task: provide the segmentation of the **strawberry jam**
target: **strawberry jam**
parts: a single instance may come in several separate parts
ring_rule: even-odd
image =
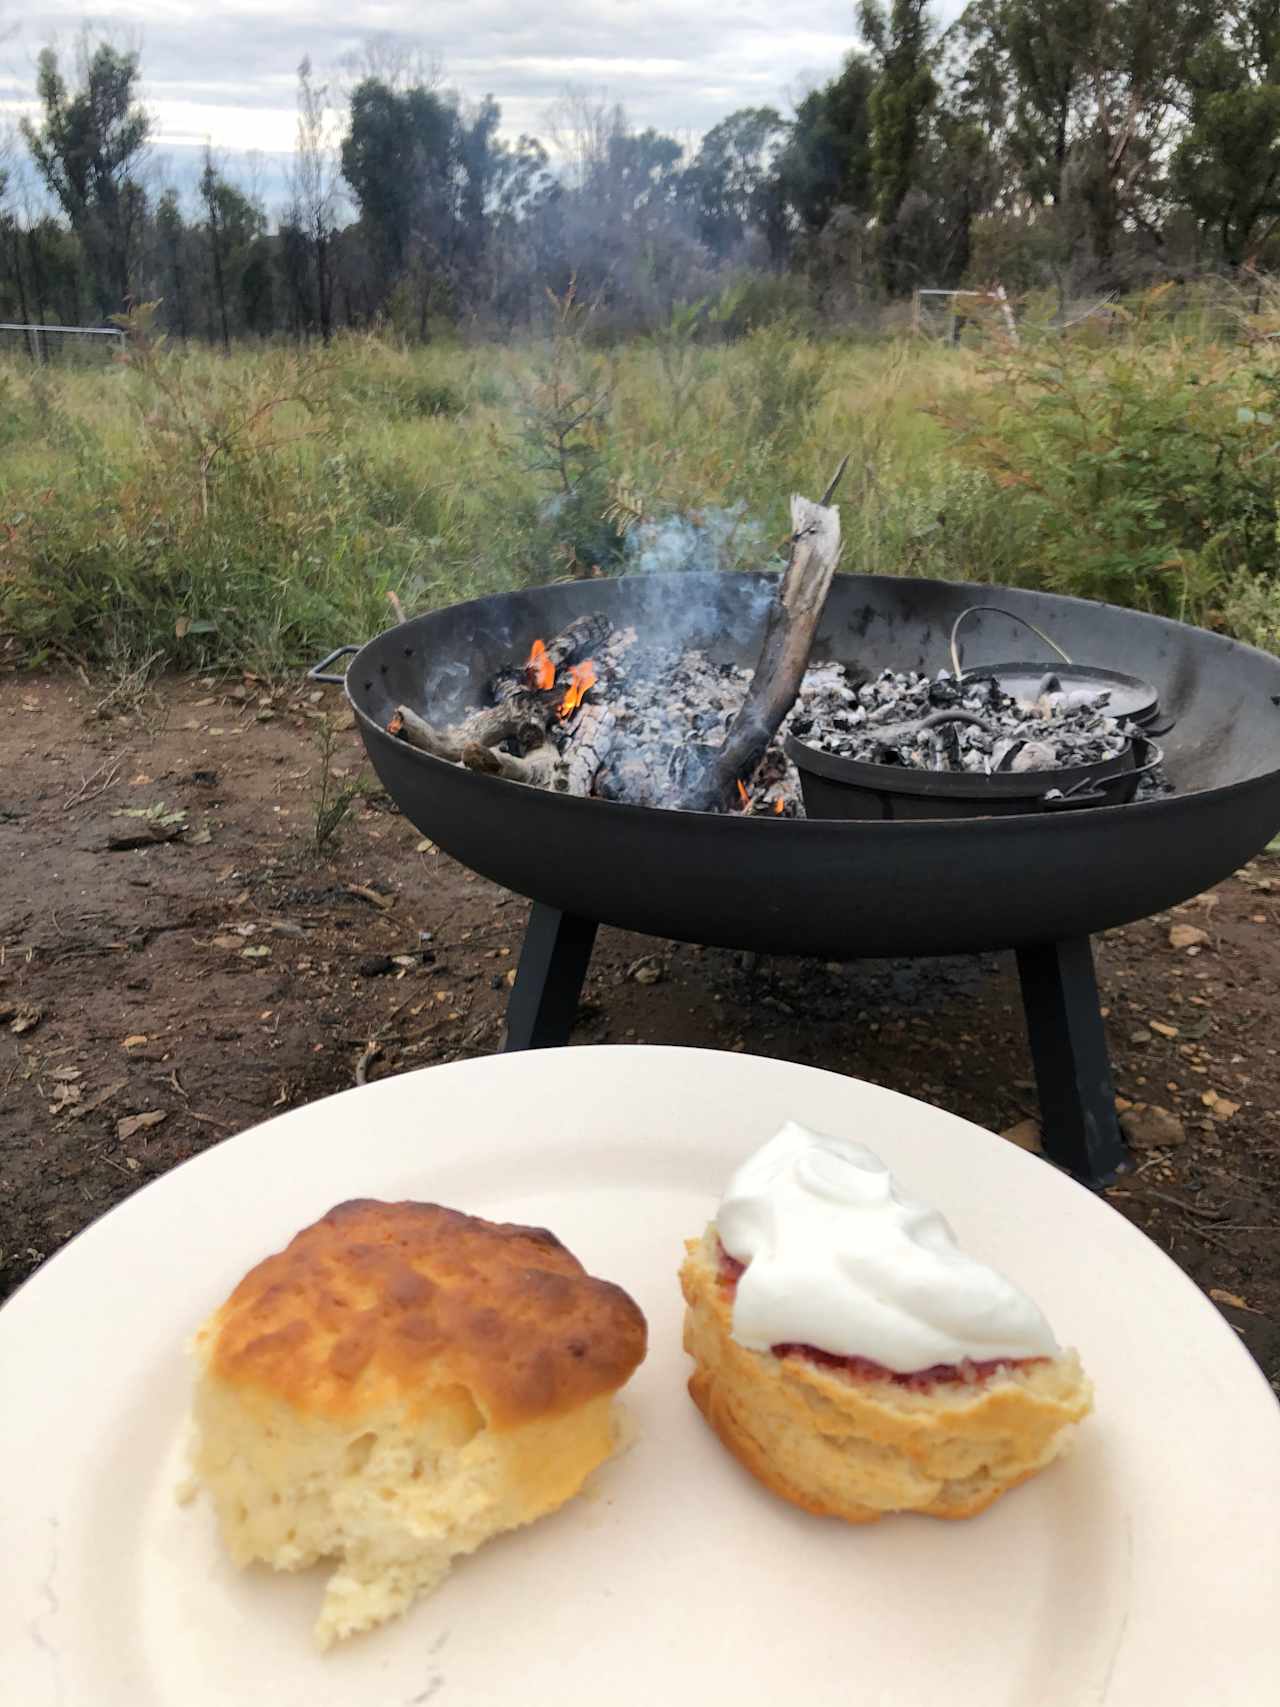
[[[825,1368],[842,1371],[851,1378],[867,1380],[886,1380],[912,1391],[927,1392],[941,1384],[976,1384],[988,1378],[998,1370],[1024,1367],[1047,1360],[1040,1358],[1010,1358],[974,1361],[966,1359],[957,1364],[936,1364],[917,1371],[897,1372],[865,1357],[834,1354],[806,1344],[786,1342],[770,1346],[774,1357],[800,1357]],[[730,1255],[721,1244],[719,1248],[719,1281],[731,1297],[747,1266]]]

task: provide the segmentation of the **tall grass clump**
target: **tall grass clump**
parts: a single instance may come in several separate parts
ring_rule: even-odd
[[[325,349],[253,345],[223,353],[164,344],[145,309],[130,320],[125,350],[112,364],[51,371],[0,359],[0,634],[26,663],[69,658],[123,672],[137,666],[295,668],[340,642],[365,639],[390,621],[390,592],[412,613],[515,586],[650,566],[757,568],[777,563],[785,548],[791,492],[819,493],[842,454],[851,457],[841,492],[843,570],[1046,587],[1205,622],[1274,649],[1280,641],[1280,296],[1220,340],[1188,336],[1142,305],[1062,332],[1024,324],[1019,346],[991,327],[972,345],[810,336],[801,322],[772,320],[733,335],[733,296],[684,305],[644,337],[619,346],[597,336],[591,310],[571,293],[549,303],[545,336],[522,345],[403,344],[388,336],[343,335]]]

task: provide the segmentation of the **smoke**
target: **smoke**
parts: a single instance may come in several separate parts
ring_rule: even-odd
[[[747,518],[745,502],[741,501],[726,508],[708,507],[685,514],[673,514],[662,519],[642,520],[627,532],[625,547],[626,568],[630,571],[651,574],[682,572],[720,572],[742,567],[746,561],[758,566],[763,554],[763,530],[759,521]]]

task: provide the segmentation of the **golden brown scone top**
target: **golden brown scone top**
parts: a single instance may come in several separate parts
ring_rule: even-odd
[[[353,1200],[339,1205],[249,1272],[196,1338],[211,1374],[225,1382],[270,1394],[305,1412],[334,1417],[400,1401],[413,1409],[429,1407],[441,1388],[465,1387],[492,1427],[503,1428],[562,1413],[624,1384],[645,1355],[647,1329],[642,1312],[620,1287],[588,1276],[579,1261],[547,1230],[491,1222],[429,1203]]]

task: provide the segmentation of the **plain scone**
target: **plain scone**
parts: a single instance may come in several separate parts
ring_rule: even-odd
[[[495,1535],[550,1513],[574,1495],[617,1445],[614,1396],[646,1354],[646,1324],[636,1304],[617,1286],[592,1278],[554,1236],[545,1230],[492,1223],[434,1205],[357,1200],[340,1205],[250,1271],[194,1338],[199,1374],[194,1404],[193,1477],[210,1494],[233,1561],[295,1571],[322,1559],[335,1560],[315,1633],[321,1646],[379,1624],[440,1583],[453,1561]]]
[[[857,1523],[872,1522],[891,1512],[913,1511],[950,1519],[971,1517],[1056,1458],[1075,1424],[1091,1410],[1092,1390],[1073,1351],[997,1372],[972,1384],[948,1382],[920,1392],[889,1380],[853,1375],[798,1355],[776,1356],[747,1349],[732,1338],[732,1291],[721,1281],[719,1240],[713,1225],[702,1240],[688,1242],[680,1276],[686,1304],[684,1347],[696,1362],[689,1393],[726,1447],[755,1476],[782,1497],[811,1512]]]

